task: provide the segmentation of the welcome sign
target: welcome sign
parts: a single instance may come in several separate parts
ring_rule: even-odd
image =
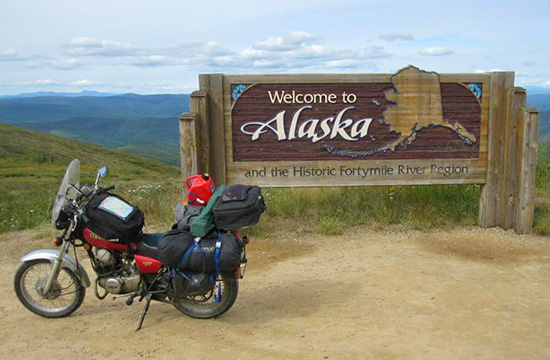
[[[218,184],[240,183],[274,187],[445,184],[481,184],[479,225],[483,227],[499,226],[526,234],[533,230],[535,176],[539,115],[536,109],[526,107],[526,90],[514,86],[514,72],[499,72],[467,74],[440,74],[409,66],[391,74],[330,74],[248,75],[204,74],[199,76],[200,90],[191,93],[190,112],[179,117],[182,178],[201,172],[210,172]]]
[[[226,174],[229,182],[250,182],[273,186],[366,185],[379,184],[484,183],[487,160],[487,131],[489,80],[488,74],[474,74],[470,76],[442,75],[409,66],[394,74],[382,75],[354,75],[224,76],[225,140]]]

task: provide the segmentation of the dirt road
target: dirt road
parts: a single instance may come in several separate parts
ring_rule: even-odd
[[[358,229],[339,237],[291,236],[251,242],[248,270],[235,305],[225,316],[215,320],[194,320],[183,315],[170,305],[153,303],[141,332],[134,333],[141,310],[140,303],[127,308],[122,300],[96,300],[90,287],[82,307],[70,317],[56,320],[44,319],[29,312],[19,303],[12,289],[13,275],[19,259],[25,252],[48,245],[47,232],[40,230],[0,235],[0,271],[5,275],[0,278],[0,340],[0,357],[4,359],[54,358],[59,359],[153,358],[164,359],[253,359],[263,358],[286,359],[403,359],[546,359],[550,358],[550,239],[516,235],[496,229],[484,230],[472,228],[445,232],[417,233],[384,233]]]

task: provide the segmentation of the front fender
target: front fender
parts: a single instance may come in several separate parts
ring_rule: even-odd
[[[67,268],[72,271],[76,274],[80,276],[81,282],[85,287],[89,287],[91,284],[89,277],[86,271],[80,264],[76,262],[74,258],[68,254],[64,254],[62,264],[62,268]],[[34,251],[25,255],[21,258],[21,262],[24,262],[36,260],[40,260],[44,259],[49,261],[53,264],[59,255],[59,251],[51,249],[43,249]]]

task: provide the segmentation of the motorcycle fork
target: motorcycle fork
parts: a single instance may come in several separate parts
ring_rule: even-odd
[[[63,245],[56,259],[53,264],[47,281],[45,286],[42,290],[43,296],[49,293],[54,282],[57,278],[60,272],[63,259],[64,255],[68,250],[70,243],[69,241],[64,241]],[[66,239],[70,238],[73,228],[72,222],[65,236],[65,240]]]

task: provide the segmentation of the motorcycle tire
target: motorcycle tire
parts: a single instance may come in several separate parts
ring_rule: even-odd
[[[174,302],[175,307],[184,314],[193,318],[202,319],[212,319],[220,316],[229,310],[236,300],[238,292],[238,280],[233,272],[220,273],[216,282],[215,291],[221,282],[223,289],[221,300],[215,303],[213,295],[209,302],[207,301],[197,301],[190,298],[180,299],[176,299]]]
[[[51,268],[51,264],[50,260],[41,259],[31,261],[23,262],[18,268],[15,274],[14,281],[14,286],[17,297],[25,307],[34,313],[47,318],[58,318],[68,316],[80,307],[85,297],[86,289],[82,284],[78,275],[68,268],[62,268],[50,292],[49,296],[43,296],[40,292],[40,286],[45,285]],[[69,300],[66,304],[51,307],[47,306],[48,301],[52,304],[60,298]],[[36,272],[35,278],[29,278]]]

